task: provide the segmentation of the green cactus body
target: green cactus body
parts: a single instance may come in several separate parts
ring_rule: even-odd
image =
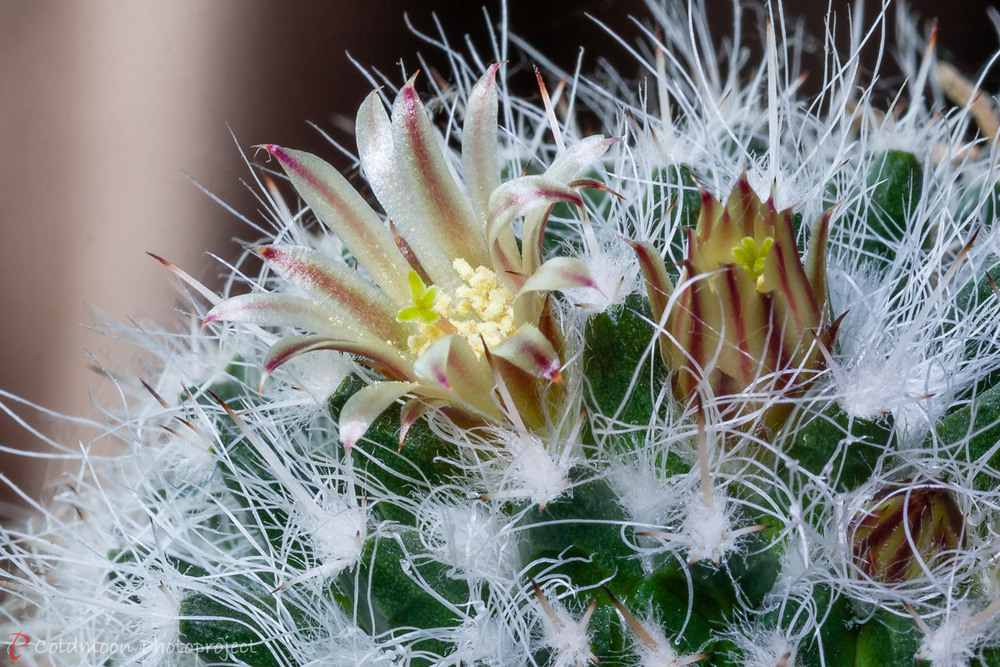
[[[904,151],[893,150],[876,156],[868,172],[866,186],[870,189],[867,225],[872,236],[862,246],[874,256],[889,259],[895,254],[894,245],[900,243],[907,233],[912,233],[909,227],[922,194],[923,184],[923,167],[915,155]],[[923,244],[922,234],[917,234]]]
[[[1000,470],[1000,448],[996,447],[1000,439],[1000,386],[994,385],[972,399],[970,403],[948,415],[937,427],[937,436],[945,446],[954,446],[960,443],[965,449],[963,455],[968,457],[968,461],[976,465],[979,469],[972,481],[975,488],[986,491],[997,488],[997,470]]]
[[[836,482],[836,488],[842,491],[852,490],[871,477],[877,461],[892,441],[891,420],[868,420],[851,418],[838,405],[833,405],[819,416],[806,416],[803,425],[795,430],[787,452],[797,465],[816,475],[826,475]]]
[[[286,637],[265,639],[268,633],[262,629],[257,619],[261,613],[275,617],[274,601],[264,596],[257,596],[241,591],[230,591],[224,603],[216,597],[197,593],[187,595],[180,605],[180,639],[184,644],[195,648],[194,652],[208,664],[235,665],[245,664],[257,667],[278,667],[287,659],[284,647],[290,642],[294,642],[297,637]],[[298,621],[306,621],[300,617]]]
[[[649,344],[653,337],[654,326],[651,322],[651,315],[647,301],[638,295],[631,295],[623,303],[593,317],[587,325],[583,372],[589,381],[593,402],[592,409],[599,414],[612,415],[628,424],[645,425],[653,418],[653,399],[644,381],[636,384],[632,391],[628,391],[634,376],[645,379],[654,373],[659,383],[665,382],[665,370]]]

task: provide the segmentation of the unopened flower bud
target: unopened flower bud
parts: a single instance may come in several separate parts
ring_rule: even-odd
[[[855,564],[869,577],[879,582],[901,582],[916,579],[924,572],[947,562],[965,543],[965,519],[950,488],[934,483],[915,485],[903,483],[877,492],[852,521],[848,533]]]
[[[654,316],[666,325],[660,341],[661,356],[673,373],[673,393],[685,405],[696,398],[718,401],[722,412],[745,413],[766,404],[765,421],[771,428],[784,422],[789,410],[787,402],[770,400],[798,393],[826,363],[820,348],[833,340],[835,326],[828,326],[825,254],[830,214],[824,215],[814,227],[805,264],[797,244],[790,210],[777,211],[772,199],[762,203],[743,175],[724,204],[704,192],[696,229],[687,228],[687,249],[676,289],[671,282],[660,254],[647,244],[634,244],[644,274]],[[734,412],[735,396],[747,391],[762,394],[762,399],[740,399]]]

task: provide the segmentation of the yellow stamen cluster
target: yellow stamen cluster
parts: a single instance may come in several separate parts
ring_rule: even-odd
[[[465,259],[454,259],[453,266],[465,285],[458,286],[453,296],[438,288],[433,309],[447,320],[459,335],[464,336],[478,357],[483,354],[482,340],[490,347],[498,345],[514,333],[513,294],[501,284],[496,273],[486,267],[480,266],[473,269]],[[415,356],[422,354],[434,341],[446,332],[437,323],[416,322],[416,333],[407,338],[408,347]]]

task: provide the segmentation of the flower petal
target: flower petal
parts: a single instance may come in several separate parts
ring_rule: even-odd
[[[390,345],[377,341],[364,341],[324,336],[309,336],[287,336],[270,348],[264,362],[262,382],[275,370],[293,358],[309,352],[323,350],[332,350],[349,353],[363,358],[383,375],[391,379],[406,380],[413,380],[416,376],[413,368],[409,361]]]
[[[463,169],[467,187],[473,208],[481,223],[485,225],[489,211],[489,197],[501,182],[497,153],[498,87],[496,81],[496,74],[500,63],[491,66],[487,72],[477,83],[471,91],[466,107],[466,114],[463,125],[462,142]]]
[[[490,199],[490,212],[487,224],[487,240],[494,266],[501,275],[506,275],[508,281],[519,287],[523,280],[513,277],[521,274],[523,266],[522,261],[503,247],[500,240],[503,233],[516,218],[527,214],[541,207],[548,207],[555,203],[564,201],[579,206],[583,205],[582,199],[576,191],[541,176],[524,176],[505,183],[495,190]],[[529,238],[525,236],[522,241],[525,253],[540,243],[540,233],[538,238]]]
[[[542,264],[528,279],[521,288],[519,295],[529,292],[559,290],[583,287],[599,288],[592,278],[586,263],[575,257],[555,257]]]
[[[710,297],[714,296],[719,301],[721,321],[725,324],[724,340],[717,354],[716,366],[729,377],[737,379],[741,387],[752,387],[759,377],[772,373],[781,362],[781,346],[776,344],[779,336],[776,332],[773,337],[761,336],[759,332],[767,331],[773,311],[773,301],[761,297],[757,292],[755,279],[748,275],[742,267],[732,264],[722,267],[712,282],[704,281],[695,287]],[[712,287],[717,283],[723,285],[723,289],[713,292]]]
[[[432,406],[426,401],[418,398],[414,398],[405,402],[401,409],[400,418],[399,449],[401,451],[407,434],[412,425],[431,409]]]
[[[494,64],[473,88],[466,106],[466,114],[463,126],[462,141],[463,168],[468,192],[479,223],[484,231],[489,217],[489,202],[491,194],[501,185],[497,153],[498,86],[495,79],[500,64]],[[499,236],[497,241],[505,256],[515,256],[518,252],[517,242],[512,230],[506,228]]]
[[[816,301],[813,289],[807,280],[805,271],[798,256],[797,248],[792,244],[791,249],[776,240],[769,254],[769,259],[773,254],[775,271],[779,288],[774,293],[775,311],[789,319],[784,322],[776,322],[775,328],[780,327],[784,340],[783,353],[792,357],[795,366],[813,366],[813,360],[819,352],[813,343],[822,325],[823,313]]]
[[[347,332],[360,337],[373,335],[360,328],[357,321],[341,312],[307,299],[283,294],[261,293],[252,293],[229,298],[211,309],[204,320],[204,325],[216,321],[222,321],[252,324],[263,326],[289,326],[327,335],[342,335]]]
[[[525,216],[522,231],[522,274],[531,275],[542,263],[543,239],[547,223],[553,207],[550,205],[547,209],[533,211]]]
[[[633,242],[626,239],[635,251],[646,286],[647,294],[654,321],[659,322],[662,318],[663,314],[666,309],[673,290],[673,285],[666,270],[665,264],[661,255],[651,244],[644,242]]]
[[[376,90],[364,100],[358,112],[356,127],[358,151],[362,167],[373,192],[394,224],[402,233],[407,245],[413,252],[423,269],[434,284],[451,289],[461,283],[452,266],[452,262],[428,233],[427,220],[421,217],[421,212],[412,205],[410,185],[401,168],[399,153],[404,152],[396,145],[392,124]],[[409,267],[402,275],[407,275]]]
[[[500,410],[492,399],[494,387],[491,371],[485,361],[477,357],[464,337],[456,335],[448,335],[435,340],[413,365],[416,375],[435,386],[443,388],[458,399],[458,403],[464,403],[481,412],[496,418],[501,416]]]
[[[506,360],[519,368],[536,377],[544,378],[557,383],[561,380],[561,361],[558,354],[548,339],[534,325],[524,324],[514,334],[499,345],[491,349],[491,353],[495,356]]]
[[[819,300],[801,262],[795,239],[795,235],[789,215],[775,211],[773,206],[766,205],[764,216],[769,227],[773,229],[774,242],[765,262],[764,280],[767,285],[773,285],[777,293],[783,295],[787,300],[788,313],[792,318],[796,332],[802,332],[809,328],[815,331],[820,324],[816,316],[820,313],[820,307],[826,300],[826,294],[821,294]]]
[[[405,343],[409,331],[395,319],[398,306],[380,290],[358,275],[357,271],[340,262],[331,260],[321,253],[307,247],[284,245],[258,246],[254,249],[278,275],[316,298],[340,308],[370,329],[379,338]]]
[[[610,146],[617,142],[617,138],[606,138],[602,135],[592,135],[579,141],[557,157],[544,173],[544,177],[562,185],[566,185],[582,173],[602,156]]]
[[[477,219],[448,168],[439,137],[429,119],[411,78],[398,94],[393,107],[392,116],[393,139],[396,150],[396,168],[401,172],[401,181],[408,186],[407,194],[411,209],[420,226],[416,232],[429,235],[450,258],[465,258],[473,266],[486,266],[488,261],[483,226]]]
[[[381,220],[368,204],[335,168],[312,154],[283,148],[273,145],[264,145],[265,149],[279,161],[298,193],[323,223],[334,232],[378,285],[397,303],[408,296],[406,277],[409,267]]]
[[[556,159],[543,175],[544,178],[567,188],[590,187],[596,182],[591,179],[575,180],[584,170],[601,156],[618,139],[606,139],[601,136],[586,137],[572,146]],[[530,275],[536,271],[542,262],[542,239],[550,211],[536,211],[526,216],[522,234],[522,272],[526,275]]]
[[[829,300],[827,292],[826,261],[826,249],[829,232],[829,227],[832,211],[828,210],[821,217],[814,226],[808,242],[808,251],[805,268],[806,274],[813,291],[816,304],[828,304]],[[828,307],[824,305],[824,309]]]
[[[420,385],[409,382],[393,382],[381,381],[364,387],[348,398],[342,409],[339,423],[340,435],[345,451],[349,451],[360,439],[378,417],[396,401]]]

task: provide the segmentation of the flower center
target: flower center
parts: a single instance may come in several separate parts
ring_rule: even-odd
[[[764,282],[763,277],[765,261],[773,243],[773,237],[766,237],[759,247],[752,237],[747,236],[743,238],[740,245],[733,248],[732,253],[737,262],[755,282],[758,291],[764,292]]]
[[[478,357],[483,354],[483,340],[489,348],[498,345],[514,333],[515,327],[513,308],[514,295],[501,284],[496,273],[483,266],[473,268],[465,259],[454,259],[453,266],[464,283],[452,295],[435,286],[424,287],[421,282],[419,290],[413,290],[414,304],[400,311],[399,319],[414,323],[415,331],[407,340],[409,350],[416,356],[422,354],[437,338],[452,332],[464,337]]]

